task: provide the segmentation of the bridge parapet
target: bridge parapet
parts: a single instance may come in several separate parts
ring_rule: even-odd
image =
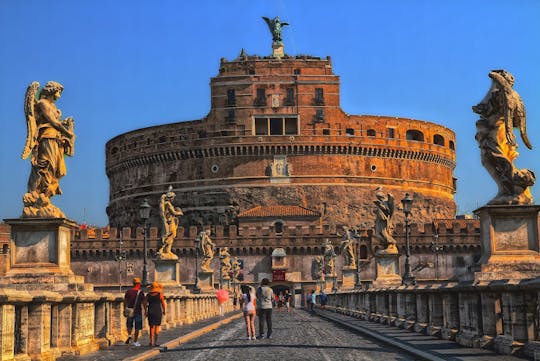
[[[447,283],[424,286],[402,286],[338,292],[328,295],[328,306],[336,311],[363,319],[404,328],[431,335],[447,340],[452,340],[469,347],[490,348],[501,354],[518,354],[535,360],[540,354],[540,330],[537,323],[540,307],[540,279],[531,279],[518,282],[508,280],[477,284],[467,283]]]
[[[4,288],[0,290],[0,321],[2,325],[0,329],[0,360],[31,359],[43,359],[54,360],[66,353],[85,354],[127,338],[126,323],[123,314],[123,293],[93,292],[72,292],[62,293],[46,291],[22,291]],[[161,324],[165,329],[191,323],[219,315],[219,305],[215,294],[201,294],[197,295],[166,292],[167,312]],[[232,301],[224,304],[224,312],[233,311]]]

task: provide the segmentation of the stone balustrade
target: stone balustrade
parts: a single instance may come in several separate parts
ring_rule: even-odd
[[[125,318],[123,314],[123,293],[109,293],[84,291],[61,293],[45,291],[21,291],[1,288],[0,293],[0,361],[42,359],[53,360],[63,354],[85,354],[110,345],[127,337]],[[163,329],[177,327],[219,315],[219,306],[215,294],[178,294],[166,292],[167,312],[162,324]],[[225,302],[224,312],[233,311],[232,302]]]
[[[500,354],[512,354],[517,353],[536,360],[540,355],[540,278],[518,282],[500,281],[481,284],[461,283],[449,283],[424,286],[406,286],[338,292],[328,295],[328,307],[336,311],[363,319],[408,329],[445,339],[452,340],[469,347],[484,347],[491,348]]]

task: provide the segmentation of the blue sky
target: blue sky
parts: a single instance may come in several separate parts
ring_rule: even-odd
[[[453,129],[457,135],[457,165],[458,191],[455,197],[460,213],[467,213],[489,201],[496,193],[496,185],[481,164],[477,145],[474,139],[476,118],[470,108],[484,97],[490,84],[489,70],[504,68],[515,75],[517,90],[526,105],[529,137],[535,147],[531,152],[520,142],[518,166],[528,168],[540,175],[540,12],[540,1],[455,0],[337,1],[246,0],[150,1],[58,0],[54,1],[2,0],[0,4],[0,170],[0,219],[20,217],[30,166],[29,160],[19,158],[27,135],[23,103],[26,87],[33,81],[57,80],[65,86],[64,94],[57,104],[65,116],[74,116],[77,137],[75,156],[67,159],[68,174],[60,181],[64,194],[52,200],[69,218],[97,225],[107,225],[108,180],[105,174],[104,144],[115,135],[146,126],[202,118],[210,108],[209,78],[217,75],[220,58],[234,59],[243,47],[248,54],[267,55],[271,54],[271,36],[261,16],[279,17],[292,24],[282,30],[286,54],[295,55],[331,56],[335,73],[341,77],[341,103],[343,110],[351,114],[372,114],[406,117],[439,123]],[[540,201],[539,185],[532,189],[536,202]]]

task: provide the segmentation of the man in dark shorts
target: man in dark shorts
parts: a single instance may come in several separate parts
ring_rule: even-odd
[[[125,294],[124,299],[124,307],[130,308],[134,308],[135,312],[133,317],[127,317],[126,325],[128,334],[128,338],[124,343],[129,344],[132,340],[131,334],[134,326],[135,330],[133,338],[133,345],[137,347],[141,345],[138,341],[139,334],[142,329],[143,323],[142,310],[145,305],[145,297],[144,293],[141,289],[141,282],[140,278],[133,278],[133,288],[129,289]]]

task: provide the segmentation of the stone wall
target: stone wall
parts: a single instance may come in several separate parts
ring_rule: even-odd
[[[335,226],[323,224],[321,229],[318,225],[294,224],[284,224],[283,232],[277,234],[272,226],[263,227],[256,224],[245,224],[240,227],[207,226],[214,231],[212,237],[217,247],[228,247],[231,254],[244,261],[243,280],[247,283],[256,283],[271,273],[271,253],[276,248],[283,248],[287,255],[288,267],[287,272],[295,275],[295,283],[304,284],[312,284],[316,283],[312,262],[314,257],[323,253],[323,243],[327,238],[333,243],[337,255],[336,268],[341,279],[342,258],[340,248],[340,239]],[[415,275],[420,282],[430,282],[436,280],[456,280],[465,274],[470,273],[470,267],[476,263],[480,253],[479,224],[477,220],[448,220],[436,222],[436,227],[431,224],[420,225],[412,224],[410,237],[411,245],[411,266],[419,268]],[[140,275],[143,263],[143,228],[123,228],[122,245],[117,229],[103,230],[96,230],[93,240],[88,238],[88,231],[84,230],[77,233],[71,247],[71,267],[76,274],[84,276],[86,281],[100,286],[121,284],[128,285],[132,277]],[[172,250],[180,258],[180,283],[187,285],[193,284],[195,279],[195,241],[198,231],[198,227],[180,228]],[[364,247],[366,252],[364,258],[360,260],[358,278],[365,284],[371,283],[375,278],[375,264],[373,256],[383,246],[374,238],[371,229],[362,229],[358,247]],[[150,274],[153,274],[154,266],[152,260],[159,246],[158,228],[151,228],[148,233],[149,261]],[[401,255],[401,268],[404,267],[404,256],[405,234],[403,224],[396,224],[395,235]],[[217,284],[219,277],[219,266],[217,258],[212,263]],[[435,242],[442,247],[441,252],[433,252]],[[357,248],[357,254],[360,258],[360,248]],[[120,259],[120,255],[125,255],[126,259]]]

